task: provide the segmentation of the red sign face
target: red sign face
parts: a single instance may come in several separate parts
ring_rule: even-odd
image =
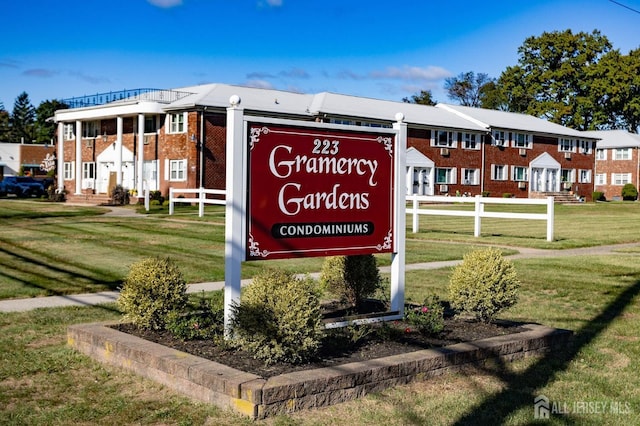
[[[394,135],[387,133],[354,132],[254,123],[249,123],[249,164],[247,260],[273,259],[320,256],[345,255],[391,252],[393,248]]]

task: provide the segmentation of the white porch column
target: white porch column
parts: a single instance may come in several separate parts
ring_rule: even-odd
[[[122,149],[123,127],[123,116],[117,116],[117,133],[115,145],[116,152],[115,161],[116,179],[116,184],[121,186],[123,181],[122,160]]]
[[[144,177],[143,173],[144,163],[144,141],[145,119],[145,114],[138,114],[138,135],[137,139],[138,143],[137,156],[137,164],[136,168],[137,172],[136,174],[137,180],[136,184],[138,196],[142,196],[144,190],[143,183]]]
[[[58,136],[57,159],[57,188],[61,191],[64,187],[64,128],[65,122],[58,122]]]
[[[78,120],[76,122],[76,129],[75,152],[75,194],[81,194],[82,178],[82,121]]]
[[[414,167],[415,166],[409,166],[407,167],[406,178],[406,195],[410,195],[414,194],[413,187],[413,176],[415,172]]]

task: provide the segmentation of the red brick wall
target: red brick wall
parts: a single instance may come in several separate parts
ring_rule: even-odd
[[[616,197],[621,197],[621,192],[624,185],[612,185],[612,174],[617,173],[631,173],[631,181],[637,188],[640,184],[639,179],[639,153],[638,148],[631,148],[631,160],[613,160],[615,154],[613,149],[606,149],[607,160],[597,160],[594,175],[595,180],[595,173],[606,173],[607,185],[600,185],[596,186],[595,190],[604,192],[606,199],[610,200]]]

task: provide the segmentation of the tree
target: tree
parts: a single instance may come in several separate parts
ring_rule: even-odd
[[[581,32],[574,35],[570,29],[562,32],[544,32],[540,37],[528,37],[518,50],[519,56],[518,65],[509,68],[498,78],[498,85],[509,111],[522,112],[546,119],[556,123],[580,130],[592,129],[600,125],[603,118],[603,106],[591,90],[590,72],[612,48],[608,39],[595,29],[591,34]]]
[[[421,90],[419,94],[415,94],[408,98],[406,97],[402,99],[403,102],[408,103],[418,104],[432,106],[436,105],[438,103],[433,98],[432,92],[429,90]]]
[[[10,138],[10,117],[9,113],[5,110],[2,102],[0,102],[0,142],[7,142]]]
[[[35,138],[38,143],[47,143],[53,139],[55,135],[56,127],[55,123],[52,120],[46,121],[54,116],[56,110],[67,109],[68,105],[58,100],[45,100],[36,108]]]
[[[600,116],[593,129],[609,128],[618,129],[625,129],[630,132],[637,133],[640,125],[640,49],[633,50],[627,55],[623,55],[617,50],[612,50],[602,57],[597,66],[589,70],[588,75],[591,82],[592,93],[600,109]]]
[[[445,79],[444,89],[448,91],[448,97],[453,100],[458,101],[460,105],[472,107],[478,107],[482,106],[482,99],[483,87],[494,81],[485,73],[476,73],[471,71],[459,74],[457,77],[452,77]]]
[[[20,142],[31,143],[35,138],[34,126],[36,113],[34,108],[30,101],[27,92],[22,92],[16,99],[11,117],[11,142]]]

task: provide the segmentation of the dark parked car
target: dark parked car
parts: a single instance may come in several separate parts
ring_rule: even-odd
[[[34,196],[39,197],[46,193],[44,183],[41,181],[28,176],[6,176],[0,183],[0,196],[5,196],[12,193],[18,197],[30,197]]]

